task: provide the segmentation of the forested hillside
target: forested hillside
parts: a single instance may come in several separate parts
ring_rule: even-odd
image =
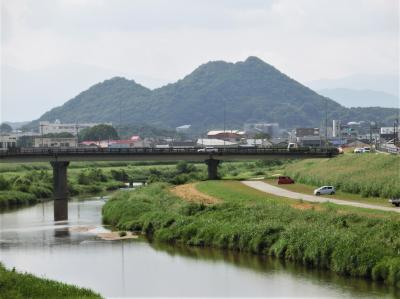
[[[332,100],[322,96],[285,75],[270,65],[255,57],[250,57],[243,62],[229,63],[222,61],[209,62],[202,65],[183,79],[152,91],[126,78],[116,77],[93,86],[67,102],[63,106],[55,108],[44,114],[40,119],[52,121],[59,119],[63,122],[111,122],[118,124],[152,125],[156,127],[171,128],[185,124],[191,124],[196,131],[212,128],[222,127],[224,120],[224,108],[227,127],[242,127],[244,122],[277,122],[283,127],[310,126],[319,126],[325,121],[325,107],[327,107],[329,121],[335,119],[350,121],[370,120],[385,123],[391,123],[399,109],[383,108],[346,108]],[[36,126],[36,121],[30,125]]]

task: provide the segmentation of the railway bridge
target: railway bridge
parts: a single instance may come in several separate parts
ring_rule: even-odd
[[[67,169],[70,162],[75,161],[178,161],[182,160],[189,161],[202,161],[207,164],[208,170],[208,179],[212,180],[218,178],[218,166],[221,161],[255,160],[266,159],[294,159],[317,158],[330,158],[335,156],[339,153],[337,149],[332,147],[324,148],[298,148],[289,150],[285,148],[216,148],[210,149],[188,148],[12,148],[8,150],[0,152],[0,162],[15,163],[42,162],[50,162],[53,172],[54,221],[68,220],[68,200]]]

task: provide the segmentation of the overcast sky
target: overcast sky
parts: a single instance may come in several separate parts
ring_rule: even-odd
[[[191,72],[199,65],[211,60],[240,61],[249,56],[257,56],[300,82],[306,82],[327,78],[339,78],[357,74],[397,75],[399,70],[399,13],[398,0],[204,0],[142,0],[1,0],[1,61],[2,77],[1,120],[30,120],[38,117],[47,110],[63,103],[92,84],[116,75],[125,76],[151,88],[175,81]]]

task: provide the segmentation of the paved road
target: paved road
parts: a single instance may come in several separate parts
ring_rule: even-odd
[[[301,199],[306,201],[315,202],[329,202],[334,203],[340,205],[354,206],[355,207],[371,209],[387,211],[396,212],[400,213],[400,208],[392,207],[386,207],[356,202],[337,199],[326,197],[310,195],[294,192],[281,188],[277,187],[261,181],[242,181],[242,183],[248,186],[261,191],[267,193],[294,199]]]

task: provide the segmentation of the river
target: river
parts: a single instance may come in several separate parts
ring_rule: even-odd
[[[325,271],[311,270],[275,259],[215,250],[183,247],[175,247],[149,243],[143,240],[105,241],[97,237],[97,233],[107,231],[101,224],[101,208],[105,201],[98,199],[88,199],[80,201],[74,200],[69,202],[69,222],[53,222],[53,201],[0,213],[0,260],[8,268],[14,267],[20,271],[26,271],[36,275],[90,288],[106,297],[136,297],[153,296],[172,297],[185,296],[207,297],[228,296],[297,297],[370,298],[394,298],[400,294],[393,289],[379,283],[339,276]]]

